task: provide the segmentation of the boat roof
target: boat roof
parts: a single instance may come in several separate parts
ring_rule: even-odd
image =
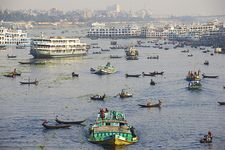
[[[129,127],[127,126],[102,126],[100,127],[95,127],[94,130],[96,132],[117,132],[126,133],[130,133]]]

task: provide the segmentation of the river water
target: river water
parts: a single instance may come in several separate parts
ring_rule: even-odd
[[[225,107],[217,105],[217,101],[225,101],[225,91],[223,88],[225,81],[224,61],[225,55],[220,55],[216,54],[212,56],[208,53],[202,53],[201,50],[188,47],[173,49],[173,45],[166,45],[171,48],[167,50],[152,48],[138,48],[140,56],[138,60],[132,61],[128,61],[124,58],[118,59],[110,59],[108,55],[118,55],[125,56],[124,50],[113,50],[97,55],[92,54],[93,51],[99,51],[99,49],[90,49],[87,56],[76,58],[68,58],[52,59],[46,60],[46,65],[22,65],[17,62],[21,61],[25,61],[33,57],[29,53],[29,48],[23,49],[8,48],[6,51],[0,51],[0,123],[0,149],[45,149],[49,150],[54,149],[91,149],[89,150],[109,149],[98,145],[87,142],[87,131],[89,124],[93,123],[100,108],[107,108],[123,112],[126,116],[127,121],[136,128],[140,140],[138,143],[124,147],[117,147],[114,149],[152,149],[156,150],[173,149],[197,150],[201,149],[218,150],[223,150],[225,146]],[[215,75],[219,75],[219,79],[202,79],[203,88],[199,91],[190,91],[186,89],[188,82],[184,80],[186,75],[189,70],[199,70],[203,73]],[[69,129],[49,130],[44,129],[41,125],[44,119],[54,122],[55,115],[73,120],[79,120],[86,119],[85,126],[75,125]],[[90,73],[89,68],[104,65],[109,62],[119,70],[116,74],[101,76]],[[137,74],[143,72],[149,72],[154,71],[165,71],[165,75],[154,77],[125,78],[125,74]],[[146,104],[148,98],[152,98],[152,103],[157,103],[160,98],[162,101],[162,109],[155,108],[147,109],[138,107],[138,104]],[[101,48],[109,48],[111,40],[107,39],[91,40],[83,37],[81,40],[88,43],[98,43]],[[199,140],[209,129],[214,135],[213,144],[200,144]],[[131,98],[123,99],[114,96],[124,88],[128,89],[135,95]],[[22,72],[22,76],[14,78],[7,78],[2,75],[6,72],[12,71],[15,68]],[[28,78],[33,79],[37,78],[40,82],[37,86],[33,85],[28,86],[24,85],[20,85],[19,81],[27,80]],[[94,101],[90,100],[90,96],[97,93],[101,94],[105,93],[107,97],[105,101]],[[136,42],[138,39],[122,39],[117,40],[118,44],[125,45]],[[57,30],[45,29],[45,33],[52,35],[66,34]],[[188,48],[194,57],[187,57],[187,53],[179,52]],[[147,56],[159,55],[159,59],[155,60],[147,59]],[[40,34],[40,30],[30,30],[30,35]],[[6,54],[13,54],[18,56],[14,59],[8,59]],[[80,73],[78,78],[70,77],[72,72]],[[69,28],[67,34],[81,34],[76,31],[72,32]],[[156,86],[149,85],[151,79],[157,82]],[[205,60],[209,60],[209,67],[203,64]],[[153,44],[146,43],[144,44],[153,46]],[[141,39],[147,42],[147,39]]]

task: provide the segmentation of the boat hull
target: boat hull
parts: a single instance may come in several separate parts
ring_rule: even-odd
[[[64,53],[52,53],[49,51],[39,51],[31,49],[30,54],[35,58],[54,58],[69,57],[76,57],[83,56],[87,55],[87,52],[85,51],[78,52]]]
[[[105,138],[105,140],[98,141],[90,140],[88,141],[96,144],[109,145],[128,145],[133,144],[137,142],[138,142],[138,138],[136,136],[136,139],[135,137],[133,141],[129,141],[122,139],[119,135],[115,135],[110,137]]]

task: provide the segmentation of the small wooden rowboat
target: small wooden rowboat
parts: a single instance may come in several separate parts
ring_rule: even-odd
[[[93,100],[104,100],[105,96],[105,93],[103,96],[97,95],[91,96],[90,99]]]
[[[79,74],[77,74],[73,72],[72,73],[72,77],[79,77]]]
[[[139,106],[144,108],[157,107],[161,107],[161,100],[159,103],[155,104],[148,105],[138,104]]]
[[[66,121],[60,120],[56,117],[55,121],[60,124],[80,124],[86,121],[86,118],[85,120],[77,121]]]
[[[18,56],[14,55],[7,55],[8,58],[16,58]]]
[[[202,73],[203,78],[218,78],[218,76],[217,75],[211,76],[203,74]]]
[[[225,102],[217,102],[221,105],[225,105]]]
[[[122,56],[114,55],[110,55],[110,58],[113,58],[111,59],[116,58],[122,58]]]
[[[150,72],[150,74],[159,75],[163,75],[164,73],[164,71],[161,72],[155,71],[154,72]]]
[[[48,122],[46,121],[45,120],[42,124],[42,126],[46,128],[47,129],[57,129],[64,128],[68,128],[72,125],[68,124],[60,124],[52,125],[48,125]]]
[[[145,76],[155,76],[155,73],[146,73],[142,72],[142,75]]]
[[[212,138],[208,138],[210,139],[203,137],[205,138],[200,139],[200,143],[212,143]]]
[[[29,84],[27,85],[33,84],[37,85],[38,83],[38,81],[31,81],[25,82],[27,81],[22,81],[19,83],[24,84]]]
[[[125,74],[125,77],[140,77],[142,75],[140,74],[131,74],[133,75],[129,74]]]

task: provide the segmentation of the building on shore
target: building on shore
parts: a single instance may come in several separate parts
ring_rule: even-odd
[[[9,46],[18,45],[29,46],[30,44],[30,40],[27,36],[27,33],[21,30],[15,30],[9,29],[2,27],[0,27],[0,46]]]
[[[88,32],[88,34],[87,36],[91,38],[130,38],[139,37],[140,35],[140,31],[138,27],[134,25],[130,25],[123,27],[118,27],[110,26],[112,27],[107,26],[104,24],[94,23]]]

